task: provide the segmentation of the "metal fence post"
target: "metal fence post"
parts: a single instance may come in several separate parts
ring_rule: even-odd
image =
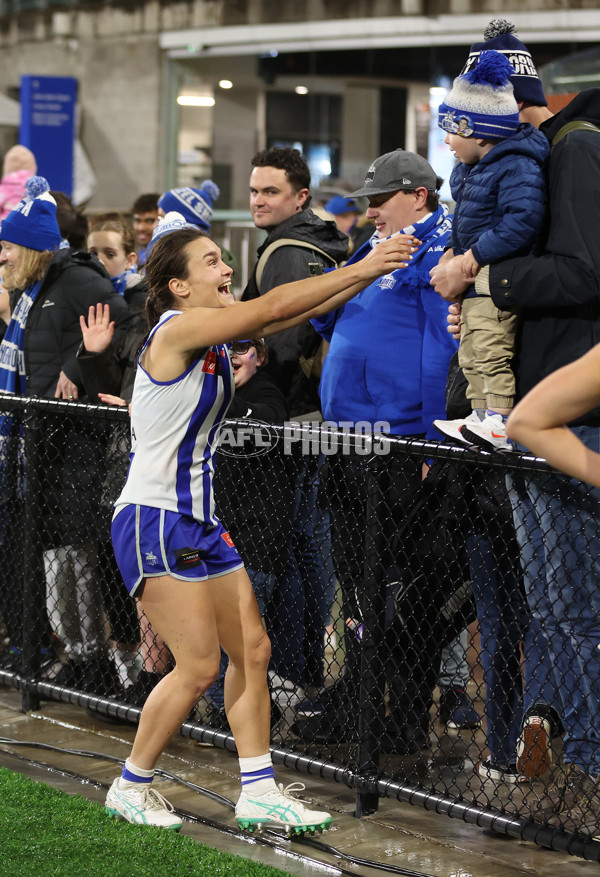
[[[23,614],[22,711],[37,710],[40,706],[40,698],[33,683],[40,670],[42,638],[45,632],[44,623],[46,597],[45,578],[42,564],[40,531],[41,489],[40,469],[41,461],[40,448],[43,440],[40,419],[43,415],[28,405],[24,410],[23,422],[25,469],[25,483],[23,487],[23,556],[22,578]]]
[[[359,687],[359,741],[358,764],[355,778],[356,798],[355,816],[359,817],[377,812],[379,800],[377,788],[380,766],[380,732],[384,709],[385,682],[381,652],[385,629],[386,584],[385,565],[381,559],[386,554],[379,512],[383,500],[379,475],[379,457],[371,457],[366,461],[367,479],[364,588],[361,597],[362,620],[363,626],[361,648],[361,669]]]

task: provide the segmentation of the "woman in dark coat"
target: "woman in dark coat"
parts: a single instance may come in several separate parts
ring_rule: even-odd
[[[0,348],[0,388],[7,393],[75,401],[86,395],[76,355],[81,339],[79,318],[98,303],[110,305],[115,323],[115,348],[121,344],[130,314],[98,261],[89,254],[60,249],[61,235],[56,218],[56,202],[49,194],[46,180],[36,176],[27,182],[27,195],[0,225],[4,285],[10,291],[12,316]],[[46,584],[46,604],[51,627],[61,640],[67,661],[56,677],[63,684],[103,683],[110,674],[106,654],[101,606],[95,571],[100,516],[98,498],[103,476],[103,451],[105,438],[101,429],[78,417],[61,415],[47,415],[42,424],[43,444],[39,447],[40,505],[40,535]],[[4,473],[23,460],[22,444],[5,434],[4,450],[8,452]],[[20,646],[20,631],[14,632],[13,645]],[[10,419],[3,417],[3,424],[10,433]],[[33,469],[28,468],[29,484]]]

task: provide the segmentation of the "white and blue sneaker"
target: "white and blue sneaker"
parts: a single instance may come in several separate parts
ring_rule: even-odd
[[[116,778],[112,784],[107,794],[105,809],[109,815],[117,819],[121,819],[137,825],[149,825],[179,831],[182,826],[182,820],[176,814],[172,805],[158,792],[148,784],[139,784],[140,788],[120,788],[120,778]]]
[[[492,413],[488,412],[482,421],[478,420],[470,422],[466,421],[460,429],[461,440],[477,445],[485,450],[496,450],[513,451],[513,446],[507,436],[506,425],[506,417],[498,413]]]
[[[308,832],[312,834],[329,829],[332,819],[329,813],[307,809],[301,801],[289,794],[294,791],[303,791],[306,787],[301,783],[293,783],[284,789],[282,785],[261,795],[252,795],[248,790],[243,790],[235,808],[235,818],[240,828],[252,832],[256,830],[260,831],[265,828],[284,828],[287,834],[301,834]]]
[[[473,442],[462,433],[462,428],[474,424],[480,424],[480,419],[476,411],[472,411],[469,417],[452,420],[434,420],[433,425],[438,431],[449,438],[461,443],[472,444]]]

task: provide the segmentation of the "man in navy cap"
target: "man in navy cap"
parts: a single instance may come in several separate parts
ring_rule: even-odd
[[[325,205],[324,209],[334,217],[338,229],[350,237],[349,254],[357,250],[370,238],[374,231],[374,226],[371,220],[365,217],[361,218],[361,210],[354,198],[341,195],[334,195]]]
[[[360,210],[356,202],[353,198],[346,197],[342,195],[334,195],[325,205],[325,210],[333,216],[339,230],[348,235],[356,225],[360,214]]]

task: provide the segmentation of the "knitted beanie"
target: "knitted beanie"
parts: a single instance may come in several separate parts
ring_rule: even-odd
[[[61,242],[61,235],[56,217],[57,203],[49,193],[49,184],[45,178],[38,176],[31,176],[25,184],[26,195],[0,224],[0,241],[4,241],[37,251],[50,251],[58,249]]]
[[[502,53],[509,61],[513,70],[511,80],[514,90],[514,95],[517,102],[523,101],[536,106],[547,106],[547,102],[543,92],[542,84],[531,55],[527,47],[514,35],[515,27],[511,22],[501,19],[494,19],[489,23],[484,32],[484,38],[485,42],[472,44],[468,60],[460,74],[463,75],[473,68],[481,52],[488,50],[495,50]]]
[[[203,180],[200,190],[189,187],[176,188],[168,191],[158,200],[158,205],[166,213],[174,211],[180,213],[186,221],[206,231],[210,229],[210,223],[213,211],[213,202],[217,200],[220,194],[218,186],[211,180]]]
[[[149,256],[153,246],[163,236],[172,232],[187,228],[191,228],[198,229],[198,224],[187,222],[182,214],[174,211],[170,211],[163,217],[159,221],[155,227],[150,241],[147,246],[146,253]]]
[[[495,51],[485,51],[480,54],[473,69],[455,79],[451,90],[439,109],[439,125],[444,131],[464,137],[472,137],[484,139],[503,139],[514,135],[519,125],[519,112],[510,81],[512,68],[508,60],[501,54]]]

